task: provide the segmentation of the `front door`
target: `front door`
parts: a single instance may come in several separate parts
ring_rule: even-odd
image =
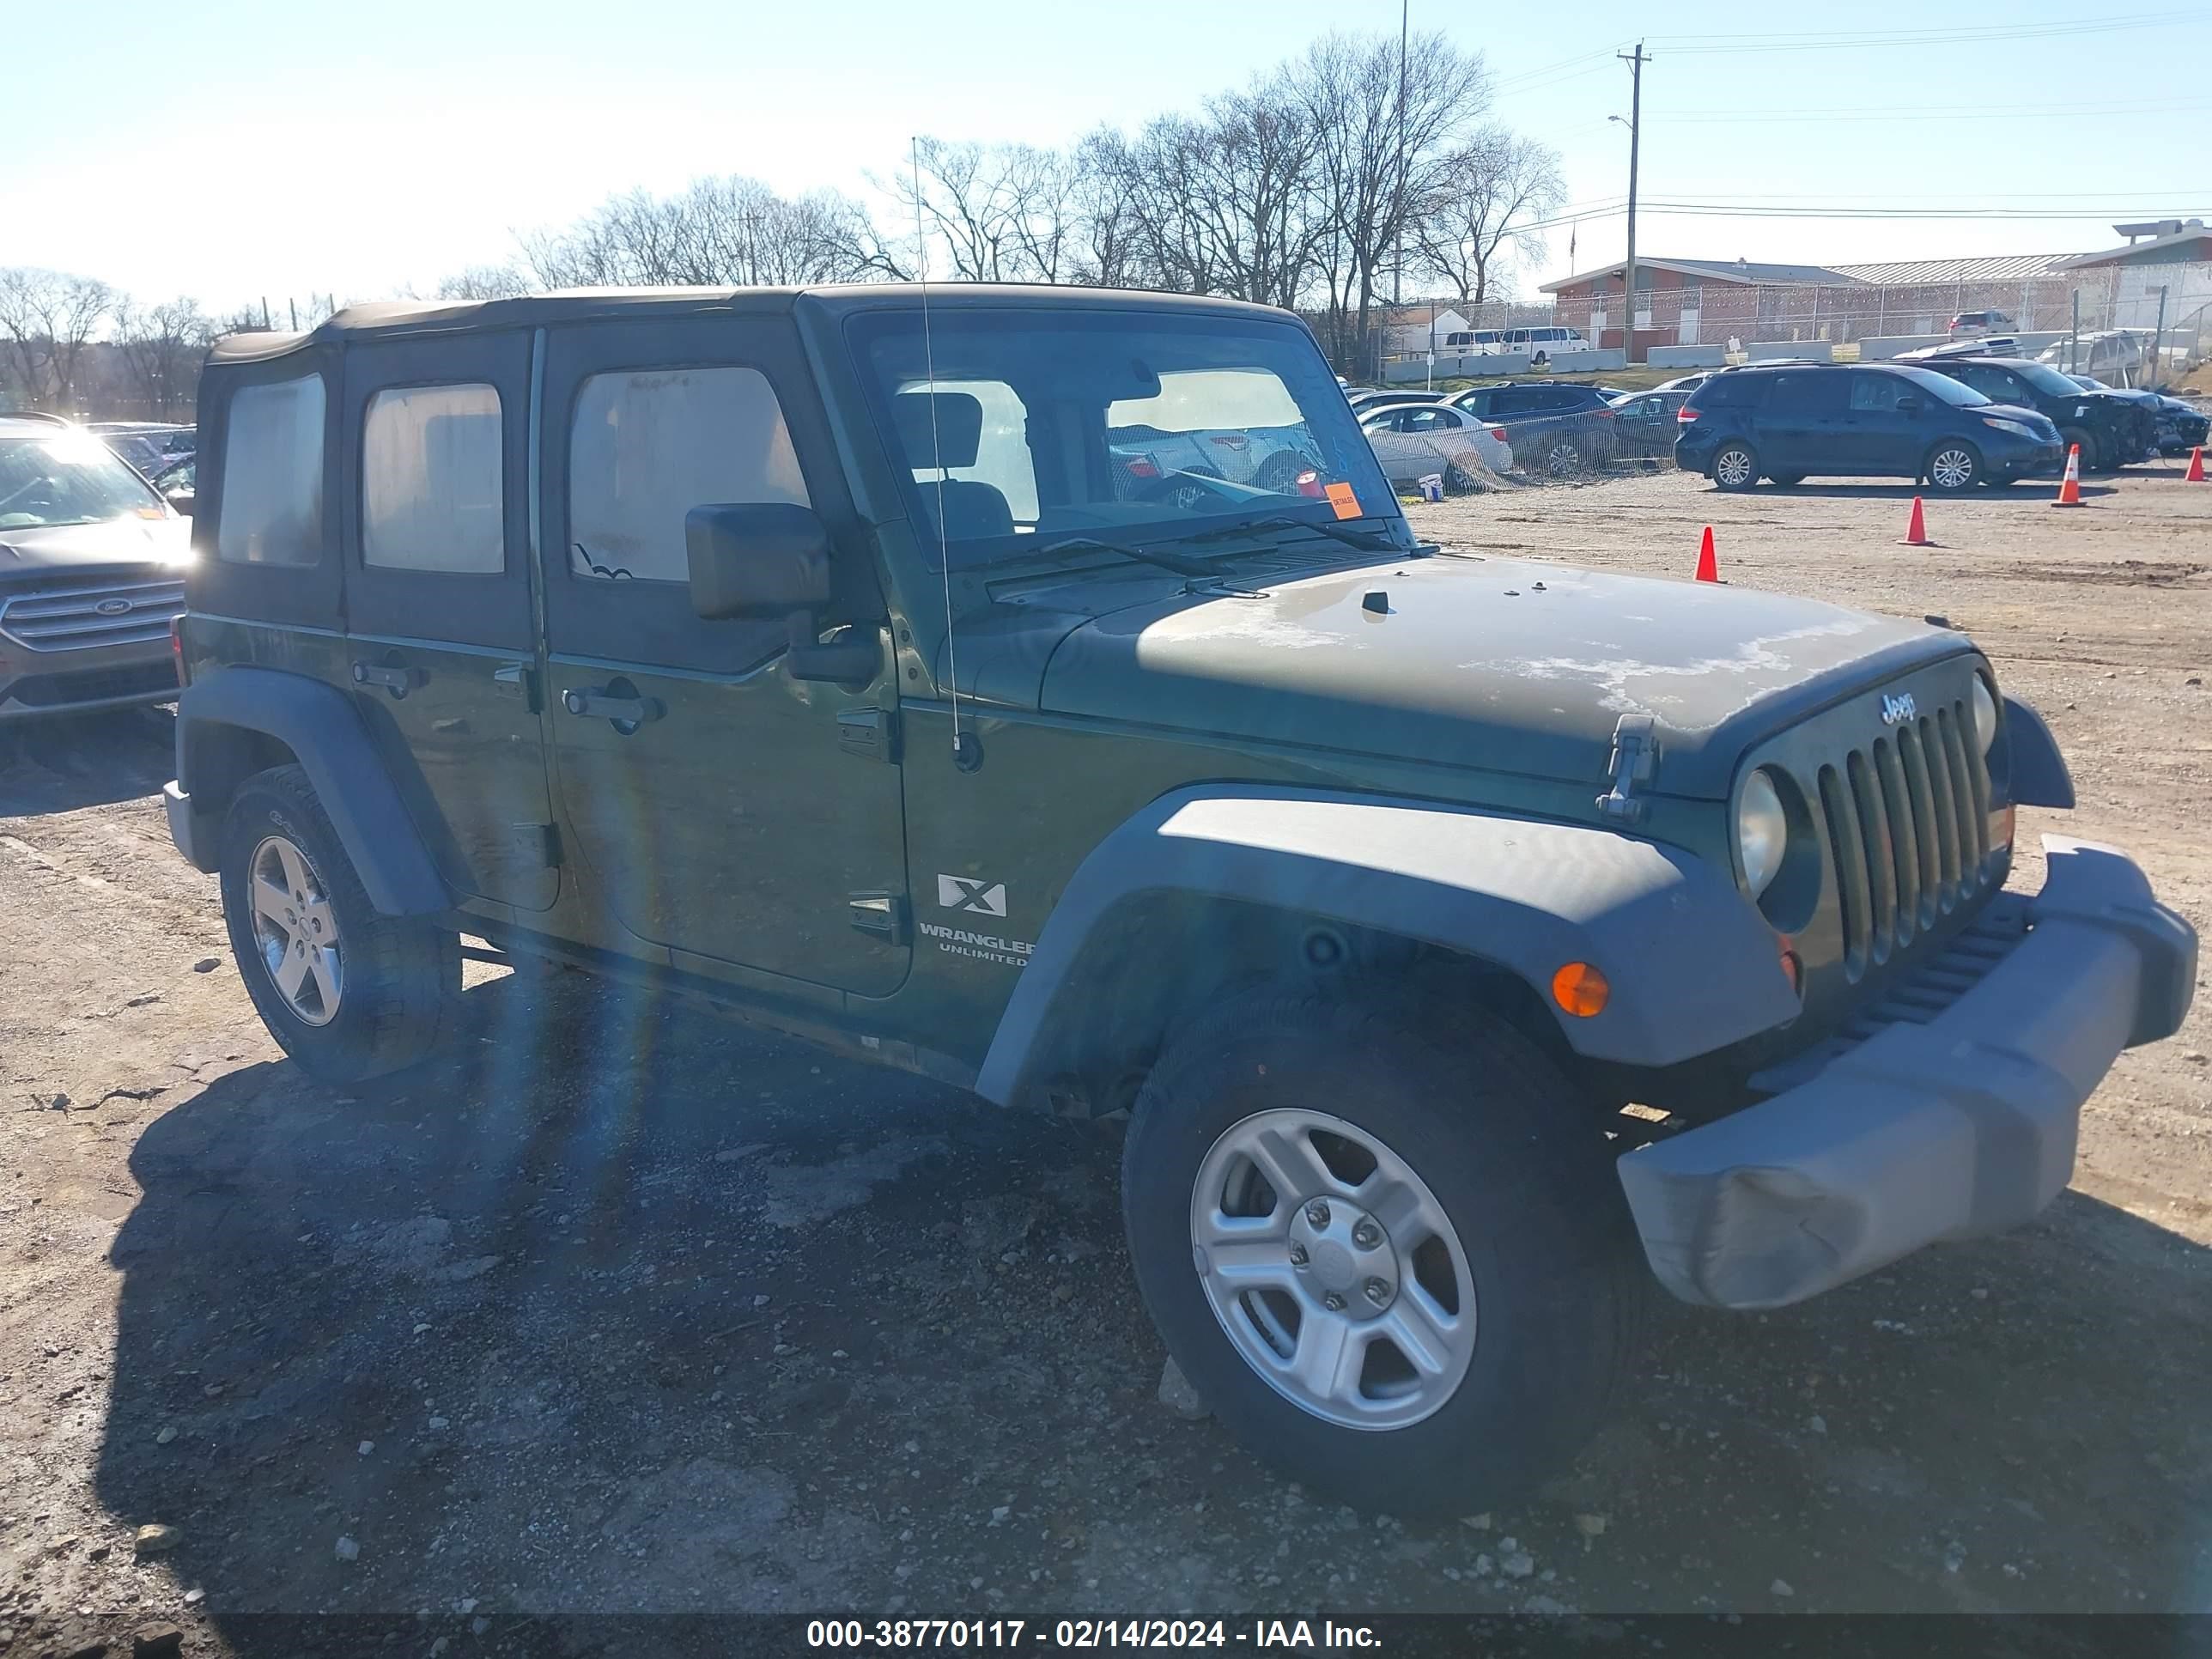
[[[535,637],[530,596],[526,479],[530,336],[520,331],[359,346],[347,356],[342,436],[349,672],[355,696],[441,870],[458,890],[532,912],[550,907],[558,889],[541,721],[534,697]]]
[[[830,529],[843,591],[875,590],[867,556],[790,319],[720,314],[550,331],[543,381],[542,559],[555,766],[562,810],[590,880],[621,929],[679,954],[879,997],[896,988],[907,972],[901,776],[889,735],[896,709],[888,664],[877,685],[858,689],[794,678],[787,672],[782,619],[701,621],[691,608],[684,520],[694,505],[774,501],[811,506]]]
[[[1850,468],[1867,474],[1899,474],[1917,477],[1928,445],[1928,431],[1911,410],[1899,406],[1905,398],[1916,398],[1923,408],[1932,400],[1920,386],[1899,374],[1861,370],[1850,373],[1849,401],[1837,447]]]

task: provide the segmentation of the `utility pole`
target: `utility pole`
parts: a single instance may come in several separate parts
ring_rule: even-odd
[[[1640,94],[1642,66],[1650,60],[1639,40],[1632,54],[1616,54],[1621,60],[1631,63],[1632,76],[1630,169],[1626,215],[1626,256],[1624,278],[1626,300],[1624,338],[1625,362],[1634,362],[1634,336],[1636,319],[1636,216],[1640,137]]]

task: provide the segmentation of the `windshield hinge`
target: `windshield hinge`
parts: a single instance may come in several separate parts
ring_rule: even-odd
[[[1644,803],[1636,798],[1637,788],[1652,782],[1659,752],[1651,716],[1626,714],[1618,720],[1607,771],[1613,785],[1608,793],[1597,798],[1597,804],[1603,816],[1622,823],[1636,823],[1644,817]]]
[[[896,764],[899,759],[899,722],[896,710],[869,708],[842,710],[836,716],[839,746],[844,753],[864,758]]]

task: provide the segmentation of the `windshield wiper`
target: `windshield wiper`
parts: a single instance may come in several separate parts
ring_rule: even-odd
[[[1039,538],[1023,555],[1030,557],[1070,551],[1103,551],[1115,553],[1187,576],[1213,577],[1221,574],[1213,563],[1200,559],[1185,558],[1133,544],[1103,538],[1085,533],[1072,533]]]
[[[1325,520],[1313,520],[1285,515],[1273,515],[1257,520],[1225,526],[1180,538],[1190,542],[1209,542],[1263,531],[1296,529],[1310,530],[1364,551],[1409,551],[1376,532],[1359,531]]]

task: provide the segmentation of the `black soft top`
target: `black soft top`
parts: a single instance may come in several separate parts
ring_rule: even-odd
[[[344,345],[378,337],[544,326],[590,321],[707,313],[778,314],[805,303],[837,316],[864,309],[911,307],[919,304],[922,284],[897,283],[744,289],[683,288],[574,289],[486,301],[375,302],[347,307],[312,331],[235,333],[217,340],[210,361],[221,363],[263,362],[317,344]],[[962,307],[982,306],[1185,312],[1284,320],[1285,313],[1244,301],[1148,291],[1036,284],[962,283],[928,283],[931,307]]]

